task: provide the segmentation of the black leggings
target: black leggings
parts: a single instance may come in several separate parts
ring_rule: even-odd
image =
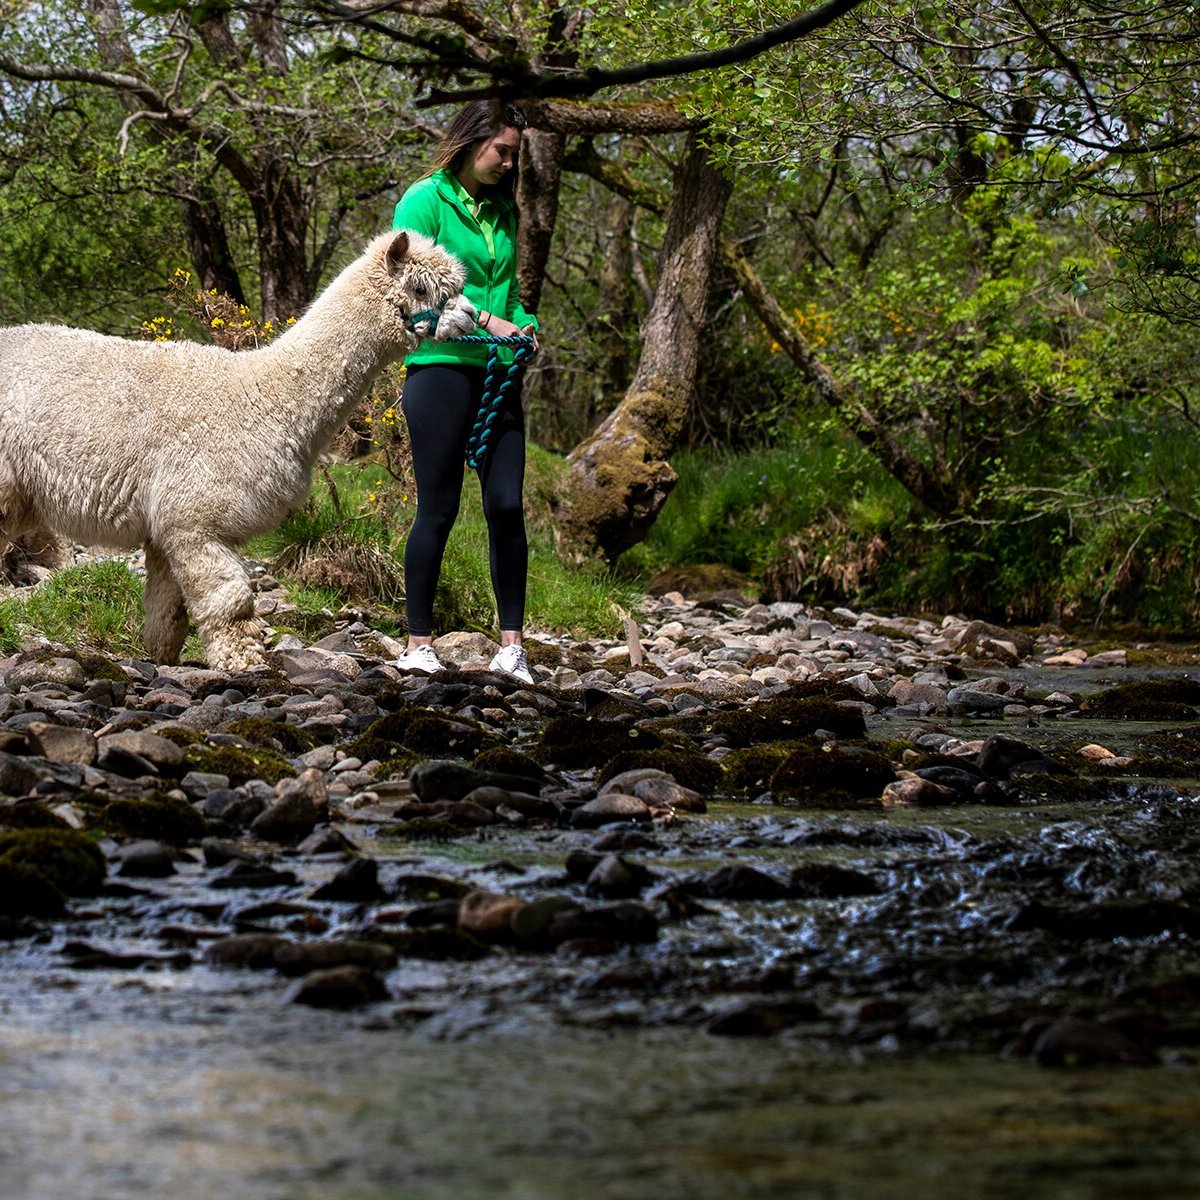
[[[486,373],[483,368],[435,364],[408,368],[402,403],[410,437],[417,490],[417,515],[407,540],[405,556],[406,602],[409,634],[430,637],[433,630],[433,604],[445,547],[459,509],[465,466],[465,447],[481,403]],[[490,570],[501,630],[520,630],[523,626],[528,554],[522,500],[526,445],[519,382],[511,389],[493,430],[486,456],[478,472],[489,535]]]

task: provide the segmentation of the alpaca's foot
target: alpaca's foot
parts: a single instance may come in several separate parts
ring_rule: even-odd
[[[256,620],[243,620],[234,622],[210,633],[206,639],[206,656],[211,669],[230,673],[236,673],[267,668],[267,662],[261,623]]]

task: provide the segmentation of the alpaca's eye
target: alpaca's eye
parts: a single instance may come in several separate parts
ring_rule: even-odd
[[[422,284],[416,284],[413,289],[414,294],[417,298],[426,299],[429,294],[427,287]]]

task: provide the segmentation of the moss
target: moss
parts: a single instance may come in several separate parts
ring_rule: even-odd
[[[181,726],[170,726],[155,730],[156,735],[162,737],[183,749],[203,743],[204,739],[203,732]]]
[[[767,790],[772,775],[781,762],[801,744],[796,741],[771,742],[734,750],[720,761],[725,773],[726,786],[733,790],[759,792]]]
[[[1140,720],[1194,720],[1197,715],[1194,705],[1200,705],[1200,682],[1183,677],[1165,679],[1133,681],[1084,697],[1080,704],[1080,710],[1091,716]]]
[[[758,743],[797,739],[821,729],[843,737],[862,737],[865,733],[865,723],[861,710],[842,706],[832,700],[817,696],[797,698],[783,696],[741,709],[719,714],[708,724],[709,731],[724,738],[731,746],[750,746]]]
[[[462,717],[449,718],[439,714],[416,716],[409,724],[404,739],[405,747],[417,752],[442,757],[467,758],[475,755],[494,739],[475,722]]]
[[[220,676],[206,680],[196,686],[193,693],[195,701],[199,702],[211,695],[217,695],[233,687],[248,697],[257,698],[268,696],[301,694],[306,690],[294,684],[282,673],[275,668],[242,673],[231,676]]]
[[[814,743],[797,749],[781,762],[771,777],[770,790],[777,795],[801,798],[811,801],[838,801],[845,798],[878,797],[886,784],[894,780],[895,772],[887,758],[871,750],[845,748],[829,744],[819,745]]]
[[[390,713],[372,722],[359,737],[346,744],[343,748],[348,755],[367,761],[374,759],[385,761],[399,754],[410,723],[415,713],[431,713],[429,709],[406,707]]]
[[[494,746],[478,754],[472,764],[476,769],[536,780],[545,778],[545,770],[529,755],[505,746]]]
[[[376,761],[378,765],[374,770],[374,778],[379,781],[406,777],[413,767],[426,760],[425,756],[402,748],[388,747],[386,758],[378,755],[360,759],[364,762]]]
[[[541,762],[552,762],[565,767],[580,767],[599,766],[615,756],[627,750],[660,748],[662,741],[654,731],[572,715],[554,717],[545,727],[535,754]]]
[[[1138,756],[1150,759],[1168,759],[1187,764],[1192,768],[1200,766],[1200,727],[1192,726],[1174,730],[1153,732],[1140,737],[1137,742]]]
[[[136,838],[148,838],[179,846],[201,839],[207,833],[207,825],[203,817],[185,801],[166,796],[138,799],[119,798],[112,800],[100,810],[96,820],[97,826],[108,834]]]
[[[295,770],[283,757],[272,751],[261,748],[250,750],[233,746],[218,746],[199,745],[186,750],[186,761],[188,769],[200,772],[225,775],[229,778],[231,786],[237,786],[251,779],[261,779],[272,784],[295,775]]]
[[[23,799],[12,802],[0,804],[0,827],[11,829],[60,829],[69,828],[66,822],[59,817],[42,801],[35,799]]]
[[[280,721],[249,717],[243,717],[223,725],[221,731],[238,736],[256,746],[280,751],[287,756],[299,755],[321,744],[319,738],[311,731]]]
[[[105,656],[99,654],[86,652],[78,652],[72,655],[77,658],[88,680],[104,679],[128,683],[130,678],[123,669],[115,662]]]
[[[88,896],[96,894],[104,883],[107,867],[104,855],[94,841],[76,830],[35,829],[31,830],[0,832],[0,867],[19,873],[30,872],[67,896]]]

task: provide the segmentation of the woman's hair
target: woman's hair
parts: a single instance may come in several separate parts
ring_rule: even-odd
[[[525,129],[526,121],[520,110],[493,100],[470,101],[460,109],[445,129],[426,175],[445,169],[456,175],[477,146],[506,128]],[[513,167],[505,173],[497,184],[485,187],[484,193],[492,196],[511,197],[515,195],[518,165],[515,161]]]

